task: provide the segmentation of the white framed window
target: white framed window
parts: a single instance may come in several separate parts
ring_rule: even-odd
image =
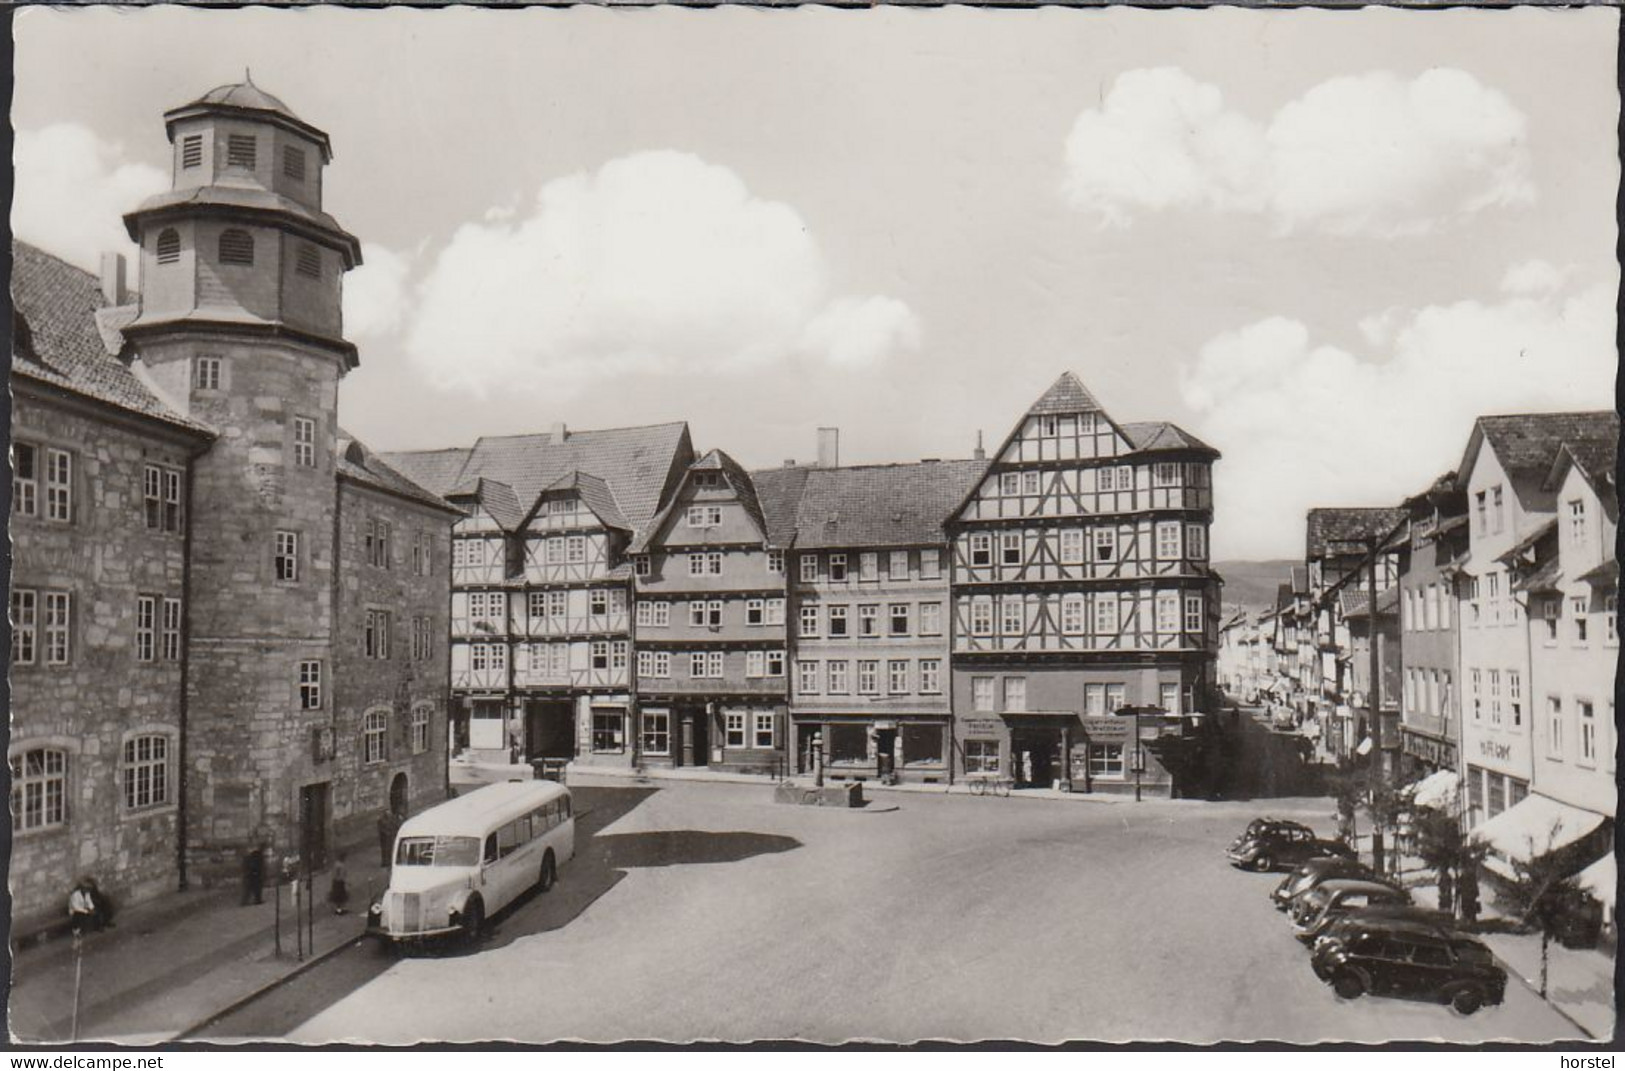
[[[388,712],[380,709],[367,712],[364,716],[363,726],[362,755],[364,765],[371,765],[387,761]]]
[[[746,626],[761,626],[765,624],[765,600],[758,598],[746,599]]]
[[[1022,472],[1022,493],[1027,496],[1040,494],[1040,473],[1032,470]]]
[[[859,604],[859,621],[858,636],[865,638],[873,638],[879,636],[879,604]]]
[[[12,510],[14,514],[25,516],[37,516],[39,479],[38,462],[38,449],[33,445],[13,441],[11,448],[11,457],[13,473],[13,493]]]
[[[1114,491],[1116,487],[1116,469],[1109,467],[1102,467],[1096,471],[1097,491]]]
[[[845,582],[847,578],[847,556],[843,553],[830,553],[829,558],[829,581],[834,582]]]
[[[1021,532],[1005,532],[1000,535],[1001,564],[1005,566],[1015,566],[1022,564],[1023,538]]]
[[[990,597],[975,597],[970,604],[970,630],[973,636],[991,636],[993,632],[993,605]]]
[[[388,611],[369,609],[366,613],[363,638],[363,651],[365,658],[385,660],[390,657],[391,635],[391,616]],[[475,654],[479,653],[480,648],[488,647],[500,653],[506,649],[499,645],[487,645],[475,644]]]
[[[221,389],[222,379],[222,358],[214,355],[200,355],[193,358],[192,367],[192,385],[194,390],[203,391],[217,391]]]
[[[1564,743],[1564,719],[1561,700],[1558,696],[1547,696],[1547,705],[1548,724],[1547,731],[1547,757],[1561,762],[1565,758]]]
[[[770,749],[776,746],[776,715],[770,711],[756,711],[753,715],[753,742],[755,747],[759,749]]]
[[[566,591],[560,590],[550,590],[545,593],[545,617],[556,624],[561,623],[568,617],[568,595]],[[658,624],[658,609],[656,623]]]
[[[942,634],[941,619],[942,604],[937,602],[920,603],[917,608],[919,619],[919,635],[924,636],[938,636]]]
[[[1005,472],[1000,475],[1000,495],[1005,496],[1014,496],[1020,494],[1020,474],[1016,472]]]
[[[1025,630],[1025,605],[1023,597],[1019,595],[1007,595],[1000,599],[1000,633],[1006,636],[1020,636]]]
[[[598,708],[594,707],[591,712],[592,726],[591,746],[593,751],[599,753],[618,753],[623,751],[625,746],[625,714],[619,710]]]
[[[879,694],[879,662],[875,660],[858,660],[858,693],[865,695],[874,695]]]
[[[895,637],[903,637],[910,635],[910,606],[906,603],[890,603],[888,609],[888,635]]]
[[[431,735],[431,705],[419,703],[411,711],[411,746],[413,754],[423,754],[429,750]]]
[[[605,670],[610,668],[610,644],[606,641],[592,641],[589,645],[589,665],[592,670]]]
[[[1588,643],[1588,608],[1586,599],[1582,596],[1571,597],[1570,604],[1571,614],[1574,621],[1574,642],[1578,645],[1584,645]]]
[[[814,554],[801,554],[798,559],[799,579],[802,583],[812,583],[818,580],[818,557]]]
[[[690,676],[695,679],[708,677],[707,669],[708,661],[706,652],[697,651],[690,653]]]
[[[849,664],[847,660],[830,660],[827,664],[828,693],[841,695],[849,693]]]
[[[633,556],[633,563],[634,575],[641,577],[646,577],[652,575],[652,564],[650,555],[646,554],[638,554]]]
[[[603,617],[609,615],[609,592],[605,589],[591,589],[589,593],[589,615],[593,617]]]
[[[707,668],[707,676],[713,678],[722,678],[724,674],[725,657],[723,651],[712,651],[706,652]]]
[[[849,635],[848,619],[848,607],[844,605],[831,605],[826,608],[827,635],[832,638],[844,637]]]
[[[72,604],[71,593],[63,591],[47,591],[43,593],[44,607],[44,660],[46,665],[67,665],[71,659],[71,626]]]
[[[164,806],[170,802],[169,738],[161,734],[142,734],[126,740],[122,749],[121,774],[124,808],[133,811]]]
[[[1084,533],[1082,529],[1071,528],[1060,530],[1060,556],[1063,564],[1083,564],[1085,557],[1084,542]]]
[[[768,550],[766,557],[766,565],[768,573],[779,574],[783,574],[784,570],[784,551],[780,550]]]
[[[920,579],[937,579],[941,577],[940,552],[935,548],[920,549]]]
[[[11,663],[13,667],[34,664],[37,655],[38,635],[38,593],[32,590],[13,588],[10,597],[11,650]]]
[[[819,690],[819,664],[812,660],[800,660],[797,664],[797,691],[802,694],[817,694]]]
[[[1124,747],[1120,744],[1090,744],[1088,750],[1088,767],[1091,778],[1110,779],[1120,779],[1125,776]]]
[[[785,654],[783,650],[774,649],[766,651],[766,666],[765,675],[770,678],[782,678],[785,674]]]
[[[274,574],[277,581],[290,583],[299,581],[299,572],[298,533],[280,530],[274,533]]]
[[[315,421],[307,417],[295,416],[293,420],[293,444],[295,465],[303,467],[315,467]]]
[[[859,556],[859,577],[862,582],[877,582],[879,577],[878,560],[878,552],[862,552]]]
[[[157,465],[146,465],[144,469],[143,488],[143,501],[146,526],[149,530],[178,533],[182,530],[181,499],[181,474],[179,470]]]
[[[1594,766],[1596,761],[1597,741],[1597,725],[1593,702],[1587,699],[1578,699],[1576,703],[1579,729],[1579,749],[1578,762],[1585,766]]]
[[[1108,563],[1116,560],[1117,546],[1117,529],[1109,527],[1096,528],[1094,534],[1094,561],[1102,563]]]
[[[1178,632],[1179,608],[1179,593],[1171,591],[1158,591],[1155,597],[1155,619],[1157,632],[1166,635]]]
[[[1508,670],[1508,696],[1511,725],[1515,727],[1521,726],[1522,701],[1521,680],[1521,672],[1514,670]]]
[[[1184,597],[1184,630],[1189,634],[1199,635],[1204,632],[1203,609],[1203,603],[1202,596],[1198,593],[1186,593]]]
[[[889,660],[887,668],[887,689],[889,694],[895,695],[906,694],[909,690],[909,662],[905,660]]]
[[[781,597],[772,597],[765,600],[765,623],[769,626],[783,626],[785,622],[785,612],[786,600]]]
[[[646,755],[665,756],[670,754],[670,714],[668,709],[645,708],[641,713],[641,728],[642,734],[641,749]]]
[[[583,564],[586,560],[586,538],[581,535],[571,535],[566,538],[566,564]]]
[[[815,605],[803,605],[799,611],[799,636],[804,637],[817,637],[819,633],[819,607]]]
[[[690,576],[702,576],[707,574],[707,555],[703,552],[689,552],[688,559]]]
[[[997,775],[1000,770],[1000,743],[996,740],[967,740],[963,743],[965,774],[986,774]]]
[[[46,454],[46,516],[48,520],[68,524],[72,519],[72,499],[73,455],[67,451],[48,447]]]
[[[1206,528],[1200,524],[1186,524],[1185,529],[1185,549],[1186,555],[1189,559],[1198,561],[1203,560],[1207,557],[1206,539]]]
[[[152,662],[156,659],[157,636],[157,616],[158,598],[153,596],[137,596],[136,608],[135,659],[139,662]]]
[[[766,659],[764,651],[755,650],[746,652],[746,678],[760,678],[766,676]]]
[[[1492,669],[1488,671],[1490,711],[1490,721],[1492,725],[1501,725],[1503,718],[1500,670]]]
[[[1003,678],[1003,709],[1007,712],[1024,712],[1027,708],[1027,679],[1023,676],[1008,676]]]
[[[910,572],[909,565],[909,552],[905,550],[894,550],[889,553],[888,570],[888,578],[894,581],[900,581],[909,579]]]
[[[729,748],[744,748],[746,744],[746,717],[744,712],[730,710],[725,713],[724,717],[725,739],[725,746]]]
[[[652,627],[653,619],[653,603],[645,600],[637,603],[634,615],[635,624],[639,627]],[[532,593],[533,605],[534,607],[534,598],[537,593]],[[533,611],[532,616],[536,616]]]
[[[919,684],[921,693],[928,694],[941,694],[942,689],[941,680],[941,659],[921,659],[919,663]]]
[[[29,832],[65,825],[67,820],[66,798],[67,794],[68,756],[64,750],[53,748],[34,748],[10,756],[11,790],[10,800],[13,827],[16,832]]]
[[[1153,471],[1154,486],[1161,487],[1171,487],[1179,485],[1180,469],[1178,463],[1160,462],[1155,464]]]
[[[978,533],[970,535],[970,564],[974,567],[984,567],[992,564],[992,538],[990,534],[984,533]]]
[[[1158,560],[1171,561],[1180,559],[1180,524],[1176,522],[1160,522],[1156,525],[1155,540],[1155,553]]]
[[[698,528],[706,528],[720,526],[722,515],[721,507],[716,505],[692,505],[687,508],[686,522],[689,527]]]
[[[1062,596],[1061,603],[1061,621],[1063,635],[1079,635],[1085,632],[1085,599],[1081,593],[1069,593]]]
[[[1469,678],[1470,708],[1472,721],[1479,723],[1482,719],[1482,671],[1476,667],[1469,671]]]
[[[1119,629],[1119,620],[1116,594],[1111,592],[1101,592],[1096,594],[1094,602],[1094,633],[1104,636],[1115,635]]]
[[[182,607],[180,598],[166,598],[162,602],[161,641],[161,656],[164,661],[178,661],[180,657],[181,636]]]
[[[994,696],[994,678],[990,676],[974,676],[972,680],[972,705],[975,712],[984,713],[993,712],[995,707]]]

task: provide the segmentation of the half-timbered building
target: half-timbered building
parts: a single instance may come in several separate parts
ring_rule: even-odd
[[[1211,466],[1218,452],[1172,424],[1115,422],[1073,374],[1063,374],[1022,417],[949,521],[953,599],[953,702],[962,768],[973,773],[1000,774],[1025,784],[1108,791],[1133,783],[1139,764],[1142,781],[1170,782],[1170,774],[1133,738],[1136,721],[1143,737],[1180,730],[1182,716],[1201,712],[1209,701],[1216,653],[1219,579],[1209,566],[1207,535],[1212,516]],[[1116,715],[1137,708],[1143,713],[1133,722]]]
[[[638,706],[635,762],[650,766],[710,766],[729,770],[774,773],[785,769],[787,689],[785,554],[769,535],[769,521],[750,475],[723,451],[712,450],[689,466],[671,500],[631,545],[637,605],[634,625]]]

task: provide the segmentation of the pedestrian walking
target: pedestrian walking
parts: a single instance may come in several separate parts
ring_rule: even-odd
[[[260,842],[252,845],[244,854],[242,861],[242,883],[240,905],[263,904],[263,893],[266,857],[265,845]]]
[[[400,816],[391,808],[385,810],[380,816],[377,823],[381,866],[390,866],[394,843],[402,822]]]
[[[98,928],[97,923],[98,914],[93,893],[94,884],[89,877],[82,877],[70,892],[68,900],[68,911],[73,935],[77,937],[94,928]]]
[[[1475,924],[1480,910],[1479,890],[1476,866],[1470,863],[1459,874],[1457,892],[1463,920],[1470,926]]]
[[[346,915],[349,896],[347,885],[347,870],[344,853],[339,853],[335,859],[328,899],[334,915]]]

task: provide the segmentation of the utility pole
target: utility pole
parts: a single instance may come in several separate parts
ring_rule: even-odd
[[[1367,696],[1373,744],[1372,753],[1368,761],[1372,762],[1372,777],[1371,782],[1373,798],[1387,780],[1383,766],[1380,705],[1378,697],[1380,690],[1380,662],[1378,650],[1377,584],[1376,571],[1382,540],[1373,538],[1368,541],[1369,552],[1367,581],[1369,626],[1368,635],[1369,675]],[[1373,868],[1379,873],[1384,872],[1384,838],[1381,824],[1373,820]]]

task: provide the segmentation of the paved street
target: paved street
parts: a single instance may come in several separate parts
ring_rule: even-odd
[[[1544,1041],[1578,1036],[1576,1029],[1514,980],[1504,1005],[1465,1018],[1437,1005],[1373,999],[1342,1002],[1311,975],[1306,956],[1266,897],[1276,878],[1231,870],[1220,851],[1250,816],[1268,812],[1329,828],[1329,801],[1099,803],[876,793],[868,810],[848,812],[773,805],[767,787],[713,784],[640,788],[581,788],[583,851],[555,889],[502,916],[477,952],[396,957],[364,947],[345,954],[216,1028],[215,1036],[285,1036],[300,1042],[512,1039],[517,1041],[651,1039],[1019,1039],[1372,1041],[1407,1039]]]

